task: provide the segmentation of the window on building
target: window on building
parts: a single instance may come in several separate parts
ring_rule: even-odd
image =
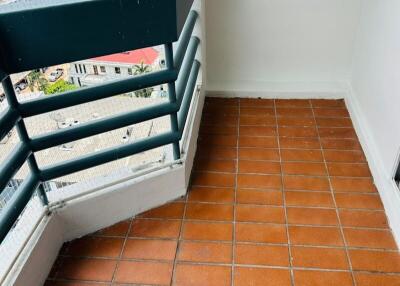
[[[75,84],[73,76],[72,78],[71,76],[70,81],[72,84]]]
[[[79,65],[79,70],[81,74],[82,72],[82,67],[80,63]]]
[[[93,70],[95,75],[98,75],[98,67],[95,65],[93,65]]]
[[[86,71],[86,67],[83,63],[83,68],[85,75],[87,72]]]
[[[76,73],[78,73],[78,68],[77,64],[74,64]]]
[[[166,62],[165,59],[161,59],[159,63],[160,63],[160,67],[162,68],[166,66]]]
[[[81,87],[82,85],[79,77],[77,78],[79,86]]]
[[[132,75],[132,68],[128,68],[128,74],[131,75]]]
[[[105,66],[100,66],[100,70],[102,73],[106,73],[106,70]]]
[[[121,72],[121,71],[120,67],[115,67],[115,72],[116,74],[120,74]]]

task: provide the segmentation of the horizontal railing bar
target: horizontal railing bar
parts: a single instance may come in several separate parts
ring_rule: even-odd
[[[3,140],[12,129],[15,125],[20,119],[19,113],[16,109],[9,107],[8,106],[6,110],[0,114],[0,141]]]
[[[60,129],[51,133],[42,135],[32,138],[31,143],[32,150],[35,152],[39,151],[60,145],[92,136],[114,130],[138,123],[168,115],[178,111],[179,107],[176,103],[165,103],[121,114],[114,116],[96,120],[64,129]]]
[[[177,70],[163,70],[142,75],[121,80],[113,81],[91,87],[88,87],[55,95],[48,96],[24,102],[20,104],[20,111],[23,118],[45,113],[73,106],[98,100],[113,96],[146,88],[174,81],[177,79]]]
[[[6,205],[2,210],[0,214],[0,243],[2,242],[15,223],[22,212],[28,203],[34,192],[39,185],[39,180],[36,175],[30,174],[23,182],[19,187],[17,191],[13,194],[12,198],[8,201]]]
[[[30,155],[32,153],[26,143],[21,142],[16,145],[11,153],[1,162],[0,169],[0,195],[10,180],[15,175],[25,162]]]
[[[198,17],[198,13],[196,11],[192,10],[189,14],[186,21],[179,39],[177,48],[175,54],[174,60],[174,64],[175,68],[179,71],[180,69],[185,56],[188,45],[196,23]]]
[[[178,77],[176,84],[176,91],[178,104],[182,101],[183,95],[184,95],[190,72],[192,68],[193,63],[196,56],[197,50],[200,42],[199,38],[195,37],[192,37],[190,41],[182,68],[182,69],[179,74]]]
[[[135,142],[116,147],[113,147],[71,160],[46,167],[41,170],[41,178],[45,181],[52,180],[58,177],[60,177],[94,167],[103,164],[120,159],[142,152],[162,146],[173,143],[181,138],[181,132],[170,132],[167,133],[148,138],[142,139]]]
[[[181,108],[178,114],[178,121],[179,129],[182,133],[183,132],[186,122],[190,107],[195,89],[198,76],[200,68],[200,62],[196,60],[195,60],[192,67],[188,81],[183,99]]]

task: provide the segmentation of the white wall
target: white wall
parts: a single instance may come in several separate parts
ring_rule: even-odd
[[[369,160],[372,165],[375,179],[384,201],[387,213],[398,242],[400,242],[400,194],[391,179],[394,173],[394,168],[400,149],[400,0],[363,0],[362,5],[361,15],[354,53],[354,59],[351,83],[353,91],[351,95],[352,105],[358,109],[358,117],[365,139],[365,145],[370,153]]]
[[[221,90],[230,91],[241,90],[250,91],[254,90],[295,91],[314,91],[336,89],[342,89],[350,77],[351,63],[354,39],[359,13],[360,0],[213,0],[206,3],[207,60],[208,90]]]

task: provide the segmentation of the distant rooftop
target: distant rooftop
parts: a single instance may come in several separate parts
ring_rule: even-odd
[[[135,64],[139,64],[143,62],[145,64],[149,65],[153,64],[158,57],[158,52],[153,48],[146,48],[142,49],[131,51],[104,56],[94,58],[90,59],[96,61],[109,62],[118,63]]]

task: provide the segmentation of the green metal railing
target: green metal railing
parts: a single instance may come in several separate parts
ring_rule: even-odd
[[[10,199],[7,205],[0,213],[0,242],[4,240],[36,190],[44,206],[48,205],[48,200],[43,187],[44,182],[152,149],[169,144],[173,145],[174,159],[180,158],[180,149],[179,142],[182,136],[200,68],[200,62],[195,59],[200,40],[192,34],[198,15],[196,11],[190,11],[180,36],[174,57],[172,42],[164,43],[167,67],[163,70],[139,76],[107,83],[23,102],[18,102],[8,71],[0,70],[0,77],[9,106],[0,116],[0,141],[15,127],[20,137],[20,142],[0,165],[0,193],[26,161],[29,165],[30,173]],[[169,102],[88,122],[79,125],[32,137],[29,136],[24,122],[25,118],[97,100],[103,99],[120,94],[158,85],[168,83]],[[169,132],[123,145],[84,155],[75,159],[48,166],[39,166],[35,157],[36,152],[95,135],[167,115],[171,116],[171,128]]]

